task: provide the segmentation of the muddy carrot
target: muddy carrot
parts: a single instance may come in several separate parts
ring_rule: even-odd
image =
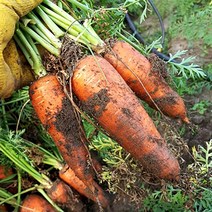
[[[161,178],[172,179],[177,179],[180,171],[178,162],[169,151],[164,140],[160,135],[153,122],[144,109],[132,91],[110,63],[101,57],[88,56],[81,60],[80,60],[74,71],[74,74],[72,78],[73,91],[79,99],[83,105],[83,109],[98,121],[98,122],[109,134],[112,137],[124,147],[127,151],[131,153],[133,157],[141,161],[142,165],[153,174]]]
[[[81,200],[79,194],[75,192],[71,189],[71,187],[61,180],[58,179],[54,182],[53,186],[49,189],[47,191],[48,196],[60,207],[64,209],[64,211],[79,211],[79,212],[83,211],[84,205]]]
[[[20,212],[42,212],[56,212],[56,211],[45,199],[38,195],[34,194],[31,194],[27,196],[22,203],[21,207],[20,208]]]
[[[113,43],[111,50],[106,52],[103,48],[100,52],[106,53],[105,54],[104,58],[109,61],[124,79],[132,90],[136,93],[138,97],[145,101],[152,107],[157,109],[164,114],[173,118],[179,118],[186,123],[189,123],[186,113],[186,108],[183,100],[168,84],[161,75],[159,70],[152,65],[148,60],[128,43],[122,41],[118,41]],[[76,0],[68,0],[73,4],[80,9],[88,13],[93,13],[92,9]],[[100,41],[98,46],[104,47]],[[90,45],[91,49],[92,47],[95,52],[95,48]],[[90,32],[93,32],[93,30],[89,28]],[[96,34],[95,37],[99,37]]]
[[[148,59],[141,54],[129,44],[123,41],[118,41],[113,44],[112,50],[108,53],[105,54],[104,58],[111,63],[123,78],[129,86],[136,94],[140,98],[148,103],[151,107],[159,109],[164,114],[171,117],[176,118],[181,118],[184,122],[189,123],[186,113],[185,105],[183,100],[168,84],[160,74],[160,70],[156,70],[149,61]]]
[[[69,100],[63,91],[63,88],[59,82],[56,76],[52,75],[48,75],[34,82],[30,87],[30,94],[31,102],[36,113],[39,119],[50,135],[54,141],[64,159],[69,166],[83,182],[91,183],[92,179],[92,175],[88,163],[89,158],[88,156],[88,152],[84,145],[81,137],[81,133],[79,127],[79,123],[76,119],[74,109]]]

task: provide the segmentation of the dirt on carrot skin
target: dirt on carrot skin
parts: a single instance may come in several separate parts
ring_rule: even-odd
[[[70,102],[68,98],[64,98],[63,101],[62,110],[58,112],[55,118],[55,123],[54,123],[58,131],[60,131],[66,137],[71,140],[70,145],[78,146],[80,145],[79,141],[80,143],[82,133],[80,124],[80,120],[77,121],[77,114],[74,110],[74,107],[70,107]],[[71,147],[72,146],[68,147],[71,148]]]
[[[49,190],[48,188],[47,193],[54,202],[65,211],[82,212],[86,211],[85,210],[85,206],[84,203],[83,203],[80,195],[65,183],[62,181],[57,179],[53,184],[53,185]],[[57,194],[59,191],[60,193],[60,189],[64,191],[63,195],[59,196]]]
[[[85,112],[86,110],[88,114],[98,118],[99,117],[103,114],[102,113],[105,109],[107,105],[110,100],[107,89],[102,89],[97,93],[95,94],[86,101],[81,103],[82,104],[82,108]]]
[[[151,64],[152,65],[152,69],[151,73],[155,73],[160,76],[164,78],[165,79],[169,77],[169,75],[166,67],[166,63],[157,56],[156,54],[152,53],[147,57],[147,58]]]

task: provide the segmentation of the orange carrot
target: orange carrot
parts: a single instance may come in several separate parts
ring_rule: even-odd
[[[13,174],[13,172],[11,168],[6,167],[2,165],[0,165],[0,180],[4,179],[8,177]]]
[[[158,107],[164,114],[174,118],[181,118],[184,122],[189,123],[189,121],[186,115],[186,109],[183,100],[167,83],[164,79],[159,73],[160,70],[155,70],[148,60],[141,54],[136,50],[129,44],[123,41],[116,41],[111,51],[104,56],[105,59],[110,62],[123,78],[129,86],[136,94],[140,98],[148,103],[151,107],[156,108]]]
[[[88,152],[83,141],[83,138],[81,130],[79,126],[80,122],[76,119],[74,109],[69,100],[63,91],[63,88],[58,81],[56,76],[52,75],[47,75],[39,79],[33,83],[30,87],[30,96],[32,104],[37,115],[41,122],[47,130],[50,135],[53,139],[61,154],[68,165],[72,169],[76,175],[87,187],[90,192],[95,192],[96,188],[96,184],[93,178],[93,174],[91,168],[89,164],[89,159]],[[78,186],[76,183],[76,187]]]
[[[92,180],[92,176],[89,170],[89,166],[87,160],[89,159],[87,150],[86,150],[81,137],[81,133],[79,130],[79,124],[76,119],[74,110],[70,102],[63,91],[63,88],[58,81],[56,76],[52,75],[47,75],[34,82],[30,87],[30,94],[31,102],[36,113],[39,119],[48,132],[50,134],[64,159],[69,166],[76,174],[81,180],[86,181]]]
[[[48,196],[52,199],[51,200],[66,211],[83,211],[83,209],[84,205],[80,199],[79,195],[73,192],[73,190],[66,184],[62,181],[58,179],[53,183],[53,186],[49,189],[47,191]]]
[[[161,178],[172,179],[177,179],[179,175],[180,170],[178,162],[169,151],[164,140],[160,135],[153,122],[144,109],[132,91],[110,63],[100,57],[88,56],[81,60],[80,60],[74,71],[72,79],[72,87],[75,94],[81,102],[85,111],[95,118],[98,122],[109,134],[112,137],[135,158],[141,161],[142,165],[153,174]]]
[[[67,165],[66,166],[65,165],[61,171],[60,169],[59,175],[61,179],[76,190],[81,194],[92,200],[97,203],[100,202],[101,206],[104,208],[106,208],[109,204],[108,200],[102,190],[98,185],[97,183],[93,182],[93,183],[95,187],[95,191],[93,192],[90,191],[87,187],[75,174]]]
[[[4,205],[0,205],[0,212],[8,212],[7,207]]]
[[[38,195],[34,194],[29,194],[24,200],[20,209],[20,212],[42,212],[56,212],[56,211],[45,199]]]

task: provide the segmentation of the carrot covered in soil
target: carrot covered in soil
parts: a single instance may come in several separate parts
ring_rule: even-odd
[[[20,210],[20,212],[42,212],[56,212],[56,210],[42,197],[38,195],[34,194],[31,194],[27,196],[22,203]]]
[[[177,179],[179,175],[180,169],[178,162],[169,151],[164,140],[160,135],[153,122],[144,109],[132,91],[110,63],[101,57],[88,56],[81,60],[80,60],[73,73],[72,82],[73,91],[83,105],[83,109],[96,119],[101,126],[125,149],[135,158],[141,161],[142,165],[153,174],[158,177],[168,179]]]
[[[136,94],[140,98],[148,103],[151,107],[156,108],[158,107],[162,112],[164,114],[173,118],[180,118],[183,122],[189,123],[186,113],[185,105],[182,98],[174,91],[172,89],[160,74],[160,70],[155,70],[147,58],[140,53],[129,44],[123,41],[118,41],[113,44],[112,50],[104,55],[105,59],[110,62],[123,78],[129,86]]]
[[[98,201],[98,198],[103,201],[99,203],[105,208],[109,203],[104,193],[100,187],[96,183],[93,178],[93,174],[90,166],[88,162],[89,158],[88,152],[83,141],[82,132],[80,131],[79,124],[75,116],[74,108],[73,107],[63,91],[63,88],[55,75],[47,75],[34,82],[30,87],[30,94],[31,102],[37,115],[39,119],[50,135],[54,141],[64,159],[68,165],[73,171],[80,180],[86,185],[88,194],[86,194],[87,197],[92,196],[93,201],[95,199],[93,195],[88,193],[92,193],[96,195],[96,201]],[[80,190],[81,183],[79,186],[76,182],[75,189]]]

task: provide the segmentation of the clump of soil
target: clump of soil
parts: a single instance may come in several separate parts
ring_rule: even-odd
[[[156,54],[152,53],[148,56],[148,59],[150,62],[152,66],[151,68],[153,73],[156,72],[156,74],[157,74],[165,79],[170,75],[168,74],[165,62],[159,58]]]
[[[72,74],[72,73],[77,63],[83,56],[84,55],[83,48],[80,44],[76,43],[73,39],[72,41],[68,36],[65,36],[63,39],[62,45],[60,51],[60,56],[58,57],[55,56],[46,52],[43,57],[43,62],[44,66],[48,72],[55,73],[59,73],[61,72],[67,76],[68,79]]]
[[[96,93],[85,102],[82,102],[82,107],[85,112],[86,110],[88,114],[93,116],[97,118],[101,116],[103,111],[104,111],[110,99],[109,98],[107,93],[107,89],[101,89],[100,91]]]

